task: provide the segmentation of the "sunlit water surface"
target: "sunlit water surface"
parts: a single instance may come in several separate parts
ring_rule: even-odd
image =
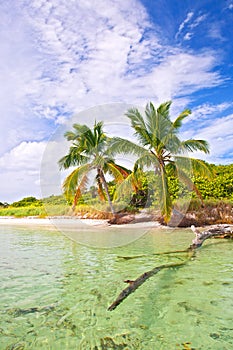
[[[31,228],[12,226],[0,226],[1,253],[0,258],[1,297],[0,302],[0,349],[17,350],[29,349],[70,350],[81,349],[86,350],[111,349],[156,350],[191,349],[216,350],[233,349],[233,281],[232,242],[212,240],[206,243],[197,253],[195,258],[182,268],[174,268],[161,271],[146,282],[113,311],[107,311],[108,307],[126,285],[123,281],[127,279],[134,279],[144,272],[165,263],[181,262],[186,254],[158,255],[154,253],[183,249],[190,245],[193,235],[190,229],[177,230],[154,229],[139,239],[126,246],[108,249],[92,248],[80,245],[70,240],[59,232],[41,227]],[[123,257],[134,257],[136,259],[123,259]]]

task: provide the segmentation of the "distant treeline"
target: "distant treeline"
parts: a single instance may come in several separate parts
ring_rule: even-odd
[[[206,179],[205,177],[199,176],[193,178],[195,184],[204,199],[225,199],[233,201],[233,164],[227,165],[218,165],[210,164],[214,175],[212,179]],[[41,207],[44,205],[63,205],[67,204],[66,200],[63,195],[52,195],[43,199],[38,199],[32,196],[26,197],[10,204],[5,202],[0,202],[0,207],[4,208],[9,207],[13,208],[28,207]],[[143,205],[147,198],[147,204],[152,204],[156,197],[153,193],[151,184],[156,180],[153,172],[145,172],[142,176],[142,186],[138,191],[138,193],[131,193],[131,205],[135,204],[135,205],[140,207],[140,203]],[[173,176],[169,176],[169,187],[171,195],[174,200],[191,196],[196,197],[195,193],[191,192]],[[84,193],[79,204],[83,204],[96,197],[97,197],[97,189],[93,185],[89,190]],[[110,192],[113,197],[116,185],[112,182],[109,182]],[[148,196],[152,197],[148,199]]]

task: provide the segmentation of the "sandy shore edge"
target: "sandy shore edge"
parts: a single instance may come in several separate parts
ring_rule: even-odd
[[[124,224],[120,225],[110,225],[107,220],[93,219],[69,218],[71,217],[53,217],[47,218],[27,217],[19,218],[11,217],[7,216],[3,217],[0,216],[0,225],[15,225],[30,226],[28,225],[37,226],[43,226],[56,227],[56,223],[58,224],[62,222],[67,226],[71,225],[85,225],[97,227],[154,227],[162,227],[158,222],[152,221],[141,222]]]

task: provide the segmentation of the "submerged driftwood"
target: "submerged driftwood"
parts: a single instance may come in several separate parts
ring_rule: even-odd
[[[183,262],[171,264],[164,264],[154,268],[146,272],[141,275],[135,280],[127,280],[123,282],[128,283],[128,286],[124,289],[121,292],[115,300],[109,307],[108,310],[111,311],[113,310],[125,299],[139,287],[148,279],[160,271],[164,269],[173,268],[178,268],[184,266],[194,255],[196,249],[201,247],[204,241],[209,238],[233,238],[233,228],[228,225],[217,225],[206,230],[202,232],[197,229],[193,224],[190,229],[194,232],[196,236],[193,240],[191,245],[186,249],[182,251],[169,252],[165,252],[164,254],[175,253],[187,253],[187,259]]]
[[[52,305],[40,306],[30,307],[25,309],[23,308],[11,308],[6,310],[7,313],[12,315],[15,317],[21,316],[27,314],[39,312],[50,312],[54,310],[56,306],[56,304],[50,304]]]

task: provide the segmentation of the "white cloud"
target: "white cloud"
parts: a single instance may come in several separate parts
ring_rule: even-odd
[[[2,167],[4,171],[8,170],[13,171],[18,168],[19,169],[23,168],[25,170],[33,170],[38,169],[38,164],[40,164],[44,150],[45,150],[46,142],[22,142],[17,146],[10,151],[4,154],[0,159],[0,167]]]
[[[19,199],[25,196],[33,195],[37,197],[41,197],[40,185],[39,181],[40,177],[40,167],[43,154],[44,150],[45,150],[46,142],[22,142],[17,146],[10,151],[4,154],[0,159],[0,191],[1,197],[0,201],[4,201],[11,202],[15,200]]]
[[[178,53],[167,57],[160,65],[154,68],[150,77],[151,79],[151,86],[155,95],[159,100],[161,102],[165,100],[172,99],[182,96],[186,96],[189,94],[202,88],[212,87],[218,85],[221,80],[218,74],[211,71],[214,64],[214,57],[209,54],[194,55],[187,53],[178,52]]]
[[[204,104],[197,107],[192,110],[192,113],[187,122],[193,120],[200,122],[208,123],[208,122],[221,113],[232,107],[233,107],[233,103],[231,102],[222,102],[224,103],[216,104],[218,105],[208,103],[204,103]]]
[[[185,34],[184,39],[185,40],[187,41],[191,39],[193,34],[189,32]]]
[[[199,16],[193,21],[194,22],[190,24],[190,28],[193,29],[199,25],[201,23],[206,20],[207,16],[208,15],[204,14]]]
[[[183,31],[184,33],[187,27],[187,32],[185,33],[183,38],[185,41],[189,40],[193,37],[194,33],[193,30],[197,27],[204,21],[206,20],[207,16],[206,14],[202,14],[198,16],[195,19],[194,14],[194,12],[188,12],[188,13],[185,19],[180,25],[175,37],[177,40],[181,35]]]
[[[186,24],[190,22],[194,14],[195,13],[191,11],[189,12],[188,13],[185,19],[180,25],[178,31],[177,36],[179,35],[186,25]]]
[[[149,21],[148,16],[142,5],[136,0],[112,2],[105,0],[94,3],[90,1],[77,1],[69,2],[62,0],[55,1],[50,0],[44,1],[21,2],[16,7],[21,13],[20,26],[23,38],[18,44],[29,49],[30,55],[26,54],[27,60],[24,64],[24,53],[21,57],[17,72],[12,72],[13,78],[8,84],[6,95],[11,95],[10,91],[20,92],[19,103],[14,99],[15,110],[11,114],[17,114],[20,120],[24,118],[29,122],[41,119],[53,120],[60,119],[60,115],[66,112],[72,113],[97,104],[113,102],[143,103],[148,99],[159,100],[161,94],[158,81],[154,82],[154,72],[158,73],[159,77],[163,75],[165,66],[169,68],[170,62],[174,64],[185,57],[181,50],[175,50],[168,46],[162,45],[153,25]],[[195,65],[195,71],[198,75],[201,86],[213,86],[217,73],[209,74],[215,64],[213,54],[209,52],[204,56],[189,54],[189,61],[200,60],[200,64]],[[181,81],[182,67],[179,75],[174,73],[175,67],[172,72],[172,78],[168,79],[167,75],[162,80],[162,84],[168,82],[168,91],[172,90],[172,97],[176,97],[175,91],[177,86],[182,89]],[[198,89],[197,80],[193,75],[189,73],[189,91]],[[191,11],[183,23],[188,23],[194,15]],[[203,64],[203,60],[209,60],[207,75]],[[11,49],[6,55],[7,60],[14,49],[12,44]],[[16,29],[12,28],[9,35],[13,34]],[[16,16],[16,24],[19,16]],[[36,132],[30,132],[34,136]],[[204,71],[202,82],[201,77]]]
[[[128,102],[145,101],[150,95],[150,91],[147,87],[144,77],[152,84],[153,75],[147,75],[157,66],[164,62],[172,49],[161,44],[158,35],[149,20],[146,12],[142,5],[136,0],[112,2],[102,0],[95,4],[90,1],[81,1],[68,2],[63,0],[55,1],[49,1],[16,2],[15,13],[9,13],[7,6],[3,6],[3,28],[2,41],[7,47],[2,52],[4,59],[2,64],[3,78],[5,82],[2,91],[4,104],[0,108],[9,117],[16,116],[20,120],[32,122],[41,118],[56,119],[65,111],[71,112],[78,111],[96,104],[120,101]],[[189,22],[194,13],[190,12],[184,22]],[[10,18],[12,25],[7,26]],[[158,93],[154,87],[154,94]]]
[[[233,118],[233,113],[228,115],[214,119],[213,117],[208,119],[208,123],[201,124],[197,121],[194,125],[198,126],[194,129],[191,128],[182,134],[183,139],[193,138],[206,140],[210,146],[210,154],[205,155],[201,152],[197,152],[193,153],[193,156],[199,158],[204,159],[209,162],[220,164],[232,163],[233,149],[233,134],[232,130]],[[207,106],[198,112],[194,111],[199,118],[203,117],[202,114],[204,112],[211,117],[212,112],[216,112],[213,106]],[[223,104],[215,107],[222,111],[228,107]]]
[[[216,22],[215,22],[211,24],[208,32],[208,36],[212,39],[216,39],[221,41],[225,41],[225,39],[222,33],[222,29],[220,24]]]
[[[64,124],[72,114],[96,105],[114,102],[122,102],[130,104],[145,105],[146,101],[151,100],[158,103],[172,98],[176,107],[184,103],[182,110],[190,100],[190,94],[204,88],[214,87],[223,81],[215,68],[218,63],[215,51],[206,51],[202,53],[187,52],[181,48],[172,47],[164,43],[163,38],[159,36],[145,9],[138,0],[76,0],[72,1],[60,0],[23,0],[19,1],[13,0],[13,6],[7,2],[0,3],[1,18],[0,38],[1,42],[0,69],[2,80],[0,92],[0,109],[1,113],[0,128],[0,159],[2,181],[6,181],[6,171],[13,182],[13,173],[17,171],[17,176],[22,175],[23,182],[18,182],[19,189],[22,183],[25,191],[33,190],[32,184],[36,176],[34,172],[39,166],[40,151],[35,155],[37,146],[42,148],[43,141],[48,138],[57,125]],[[179,27],[179,34],[187,27],[192,29],[204,20],[204,15],[194,18],[194,12],[190,11]],[[186,33],[186,41],[193,34]],[[28,165],[27,158],[31,160]]]

